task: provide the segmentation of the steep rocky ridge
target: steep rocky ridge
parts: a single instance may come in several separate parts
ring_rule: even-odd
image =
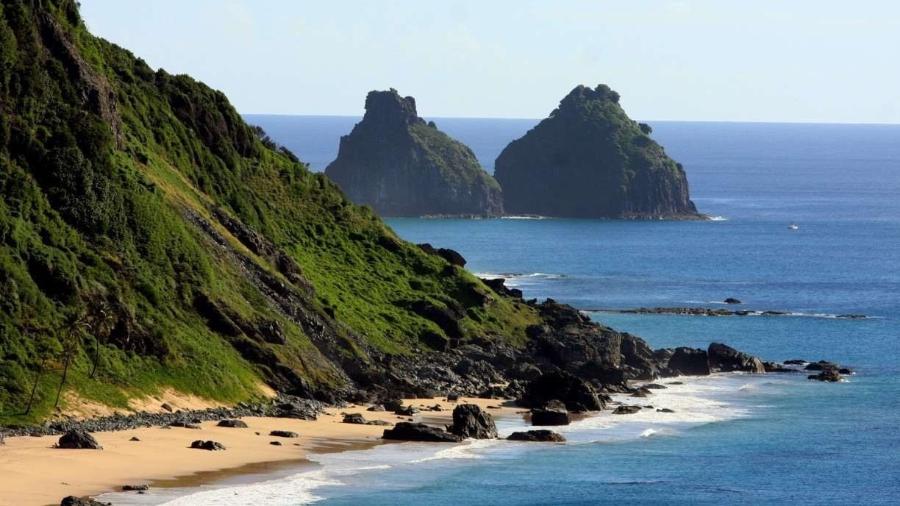
[[[433,122],[427,123],[417,115],[414,97],[401,97],[395,90],[373,91],[368,94],[365,105],[366,112],[361,122],[355,126],[350,134],[341,138],[338,156],[326,169],[325,173],[340,186],[353,202],[371,206],[380,216],[465,215],[491,216],[501,214],[503,209],[500,187],[494,179],[482,169],[471,149],[441,132]]]

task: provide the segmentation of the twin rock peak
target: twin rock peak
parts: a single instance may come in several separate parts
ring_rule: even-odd
[[[677,219],[701,218],[689,196],[688,182],[683,167],[667,156],[663,148],[650,137],[651,127],[631,120],[619,104],[619,94],[602,84],[593,89],[582,85],[573,89],[550,115],[520,138],[510,143],[496,159],[494,178],[483,169],[471,149],[439,130],[435,124],[418,117],[414,97],[403,97],[395,90],[370,92],[366,99],[365,116],[340,142],[338,157],[324,171],[355,203],[369,205],[381,216],[498,216],[506,214],[586,218]]]

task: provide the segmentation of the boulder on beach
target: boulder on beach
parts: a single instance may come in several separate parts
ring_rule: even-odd
[[[121,488],[122,491],[146,491],[150,489],[150,487],[148,484],[144,484],[134,485],[129,484],[127,485],[123,485]]]
[[[366,424],[367,422],[363,415],[359,413],[355,413],[351,414],[345,414],[342,420],[342,423],[353,424]]]
[[[190,448],[195,449],[199,449],[211,451],[217,451],[226,450],[225,446],[218,442],[211,440],[196,440],[191,443]]]
[[[384,439],[408,441],[437,442],[460,442],[462,438],[443,429],[426,425],[422,423],[404,422],[399,422],[393,428],[384,430],[382,438]]]
[[[60,506],[112,506],[112,503],[103,502],[97,501],[91,498],[87,497],[82,498],[74,496],[67,496],[60,501]]]
[[[236,419],[224,419],[218,422],[217,426],[221,427],[238,428],[248,428],[248,425],[244,421]]]
[[[463,404],[455,407],[452,415],[453,419],[453,424],[450,432],[463,438],[486,439],[497,438],[497,429],[493,417],[478,406],[473,404]]]
[[[283,430],[273,430],[268,434],[273,437],[294,438],[298,438],[300,435],[295,432]]]
[[[85,431],[80,429],[70,429],[63,435],[59,439],[55,448],[66,449],[91,449],[102,450],[102,447],[92,435]]]
[[[564,436],[552,431],[544,429],[537,430],[533,430],[514,432],[506,439],[512,441],[541,442],[565,442],[566,440]]]

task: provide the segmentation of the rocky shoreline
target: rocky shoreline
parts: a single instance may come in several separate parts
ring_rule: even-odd
[[[779,310],[748,310],[744,309],[736,310],[721,308],[691,307],[641,307],[639,308],[620,309],[602,308],[594,308],[582,310],[588,312],[623,314],[660,314],[694,316],[709,316],[713,317],[736,316],[818,316]],[[871,318],[865,314],[847,313],[848,314],[826,315],[838,319],[866,319]]]

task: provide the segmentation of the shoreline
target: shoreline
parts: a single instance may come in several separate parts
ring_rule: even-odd
[[[504,441],[511,431],[546,428],[564,435],[570,445],[645,441],[650,438],[674,435],[696,426],[729,421],[750,416],[750,407],[743,399],[759,391],[760,385],[771,382],[772,377],[743,373],[722,373],[703,377],[683,376],[667,378],[657,382],[668,386],[644,398],[637,398],[626,393],[612,394],[613,404],[607,409],[573,417],[570,426],[533,427],[523,418],[520,408],[510,408],[501,413],[494,412],[500,437],[492,440],[468,440],[452,444],[387,442],[383,445],[374,444],[366,448],[350,449],[355,454],[311,459],[316,465],[308,466],[302,464],[274,473],[236,475],[241,470],[232,470],[232,480],[221,480],[209,486],[186,487],[164,490],[159,500],[174,505],[217,504],[262,504],[277,497],[276,504],[295,504],[330,496],[328,491],[324,496],[317,490],[323,487],[346,486],[359,488],[361,483],[393,483],[425,463],[446,461],[445,465],[458,465],[495,454],[506,455],[543,450],[558,443],[529,443]],[[635,415],[617,415],[611,411],[618,405],[653,404]],[[128,505],[151,504],[117,494],[99,498]],[[438,425],[441,419],[440,413],[424,412],[421,421]],[[477,399],[482,406],[496,404],[497,400]],[[662,412],[657,408],[674,408],[674,411]]]
[[[93,433],[104,450],[76,450],[51,448],[59,436],[10,436],[0,450],[0,504],[21,506],[56,504],[65,496],[96,496],[121,490],[121,486],[146,484],[163,489],[190,487],[247,476],[251,478],[265,468],[298,469],[309,463],[308,455],[366,449],[382,444],[381,435],[386,426],[342,423],[343,413],[362,413],[367,420],[394,422],[410,419],[384,411],[367,411],[365,406],[329,407],[314,421],[285,418],[259,417],[243,417],[249,428],[217,427],[215,421],[201,422],[200,429],[155,427]],[[506,406],[495,409],[504,400],[461,398],[455,403],[438,398],[405,400],[405,405],[440,405],[443,411],[423,411],[411,418],[449,421],[454,405],[464,403],[477,404],[496,417],[515,416],[517,409]],[[213,452],[187,448],[196,439],[211,439],[225,444],[226,450]],[[286,430],[298,433],[300,438],[280,438],[268,436],[271,430]],[[269,441],[280,441],[280,446],[271,445]],[[135,436],[141,441],[129,441]]]

